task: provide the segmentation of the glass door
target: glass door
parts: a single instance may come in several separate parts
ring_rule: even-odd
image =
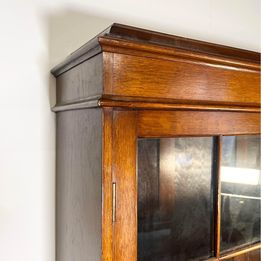
[[[114,242],[111,247],[115,261],[166,261],[235,260],[245,255],[242,261],[247,261],[260,250],[260,141],[260,115],[256,113],[208,111],[128,110],[116,110],[113,114],[111,157],[106,158],[110,163],[112,174],[112,183],[107,183],[110,189],[107,214],[112,215],[112,226],[108,238],[112,237]]]
[[[221,254],[248,245],[260,242],[260,137],[256,135],[242,136],[225,136],[221,138],[219,143],[217,137],[144,138],[138,138],[137,176],[138,184],[138,261],[172,261],[205,260],[215,256],[216,242],[220,243]],[[221,203],[220,217],[217,216],[219,199]],[[221,230],[217,234],[217,229]]]

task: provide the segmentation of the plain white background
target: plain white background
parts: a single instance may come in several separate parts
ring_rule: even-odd
[[[112,0],[108,1],[102,0],[91,1],[87,0],[12,0],[5,1],[1,0],[0,5],[0,115],[1,122],[0,132],[0,261],[54,261],[54,213],[55,209],[54,200],[55,174],[55,115],[49,110],[55,99],[54,88],[55,82],[49,72],[50,68],[113,22],[119,22],[178,35],[237,47],[251,50],[260,51],[261,26],[260,1],[256,0],[138,0]]]

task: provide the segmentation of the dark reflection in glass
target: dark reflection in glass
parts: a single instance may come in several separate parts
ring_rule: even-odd
[[[143,139],[138,139],[138,261],[169,261],[176,260],[180,261],[199,260],[213,256],[213,237],[214,233],[212,216],[213,212],[212,169],[216,168],[213,164],[213,138],[207,137],[199,138]]]
[[[223,137],[222,161],[221,172],[221,251],[225,251],[242,246],[252,244],[260,241],[260,137],[256,135],[250,136],[231,136]]]

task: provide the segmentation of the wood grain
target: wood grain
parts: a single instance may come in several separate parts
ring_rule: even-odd
[[[110,29],[109,33],[106,35],[120,39],[132,39],[137,42],[164,46],[165,47],[172,47],[193,52],[197,52],[202,54],[213,55],[228,58],[233,58],[245,61],[249,61],[259,63],[260,59],[259,53],[221,45],[182,37],[153,31],[135,27],[121,24],[113,24]]]
[[[144,110],[139,112],[138,117],[138,135],[142,137],[160,137],[183,136],[227,135],[246,134],[256,134],[260,133],[260,113],[222,112],[215,112],[193,111],[148,111]]]
[[[261,112],[260,106],[256,106],[240,105],[225,103],[217,102],[219,103],[211,103],[207,101],[202,102],[187,100],[181,100],[162,98],[158,98],[138,97],[134,97],[111,95],[104,95],[99,98],[98,105],[101,107],[115,107],[127,109],[133,109],[156,110],[190,110],[213,111],[224,111],[247,112]],[[77,104],[82,107],[83,104]],[[89,103],[84,106],[89,106]],[[98,106],[95,103],[94,106]]]
[[[114,224],[114,261],[121,261],[126,260],[137,261],[137,192],[136,169],[136,112],[128,111],[115,111],[113,117],[113,163],[112,167],[113,171],[113,180],[116,184],[116,221]]]
[[[223,135],[260,134],[260,57],[259,53],[184,38],[117,24],[113,25],[72,54],[63,62],[51,71],[57,79],[57,92],[56,105],[53,109],[57,114],[57,174],[56,261],[97,261],[137,261],[137,180],[136,173],[137,137],[219,136]],[[255,261],[260,259],[259,249],[260,244],[219,257],[220,225],[220,203],[217,197],[216,207],[215,256],[211,260]],[[116,221],[112,223],[112,183],[116,183]],[[219,184],[219,175],[215,181]]]
[[[112,130],[112,120],[113,118],[112,109],[103,109],[103,134],[102,143],[103,145],[102,149],[103,153],[102,160],[102,261],[113,261],[113,239],[112,216],[112,135],[113,137]]]
[[[62,112],[57,114],[57,149],[56,172],[56,261],[70,261],[74,260],[81,261],[101,260],[101,222],[102,218],[101,171],[101,157],[102,150],[101,137],[102,133],[101,118],[101,109],[86,110]]]
[[[201,102],[201,104],[191,101],[185,101],[165,99],[157,99],[134,97],[125,97],[113,95],[113,96],[110,95],[94,96],[95,97],[84,98],[78,101],[67,102],[60,104],[56,104],[52,109],[53,112],[72,110],[101,107],[108,108],[138,109],[155,110],[186,110],[209,111],[218,111],[251,112],[261,112],[261,106],[254,106],[240,105],[242,106],[227,104],[214,104],[207,102]]]
[[[107,92],[111,93],[112,91],[112,79],[113,75],[114,57],[114,53],[107,52],[103,52],[103,70],[104,74],[103,79],[103,93]]]
[[[261,256],[260,253],[261,255],[260,249],[261,251],[261,244],[259,243],[254,245],[243,249],[234,251],[235,252],[228,253],[219,258],[221,259],[220,260],[239,261],[260,261]]]
[[[146,43],[136,42],[131,39],[121,39],[109,36],[110,37],[99,37],[99,41],[102,47],[103,51],[121,54],[162,59],[171,60],[175,59],[180,61],[184,60],[199,64],[202,63],[206,63],[218,66],[225,67],[227,66],[232,67],[239,69],[248,70],[257,72],[260,68],[259,61],[254,61],[241,60],[239,56],[235,59],[230,57],[224,57],[217,55],[206,54],[201,52],[186,50],[181,49],[183,48],[170,47],[162,45],[151,44],[150,42]]]
[[[182,100],[188,100],[197,101],[198,103],[206,101],[217,103],[220,102],[229,102],[230,104],[245,105],[260,105],[260,76],[259,71],[255,72],[251,72],[242,70],[237,70],[228,67],[224,68],[210,64],[195,64],[188,61],[170,61],[166,60],[120,54],[114,54],[113,81],[113,88],[111,93],[104,93],[116,95],[140,97],[163,98],[168,98]]]
[[[95,96],[98,96],[102,94],[103,78],[102,56],[103,55],[99,54],[73,68],[65,73],[61,74],[56,80],[56,105],[62,105],[69,102],[77,102],[77,101]]]
[[[144,103],[131,102],[127,103],[115,102],[116,106],[152,108],[171,109],[176,108],[201,109],[208,108],[212,110],[233,110],[233,105],[237,111],[247,109],[245,110],[260,111],[260,57],[259,53],[197,41],[117,24],[113,25],[91,41],[75,52],[60,65],[53,69],[52,73],[57,77],[57,107],[53,111],[64,110],[66,104],[77,103],[82,106],[81,101],[97,96],[110,95],[124,97],[144,98]],[[166,101],[154,103],[150,99],[166,99]],[[175,99],[178,103],[172,102],[168,103],[168,99]],[[203,107],[207,103],[211,105]]]

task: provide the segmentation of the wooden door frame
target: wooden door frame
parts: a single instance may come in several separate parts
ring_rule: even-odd
[[[145,138],[191,136],[214,136],[229,135],[260,134],[260,114],[251,112],[198,111],[182,110],[180,111],[138,110],[111,109],[104,109],[104,155],[110,154],[104,157],[103,165],[103,199],[105,200],[103,206],[103,261],[137,261],[137,241],[138,231],[137,227],[138,223],[137,212],[137,173],[136,169],[137,163],[137,139],[140,137]],[[219,246],[220,242],[219,232],[216,230],[220,227],[219,218],[220,203],[216,210],[216,225],[215,238],[218,238],[215,244],[215,256],[208,260],[223,260],[255,250],[261,247],[261,243],[220,256]],[[113,195],[112,186],[114,182],[116,185],[116,209],[115,220],[112,222]],[[109,170],[105,166],[112,166]],[[218,176],[216,181],[220,182]],[[219,185],[217,191],[219,191]]]
[[[116,200],[115,219],[113,223],[114,241],[113,252],[114,250],[114,261],[120,261],[127,260],[132,261],[137,260],[137,191],[136,168],[136,148],[137,134],[136,130],[137,124],[137,115],[136,111],[125,111],[117,110],[113,112],[113,148],[112,179],[112,183],[116,183],[116,195],[115,193]]]

